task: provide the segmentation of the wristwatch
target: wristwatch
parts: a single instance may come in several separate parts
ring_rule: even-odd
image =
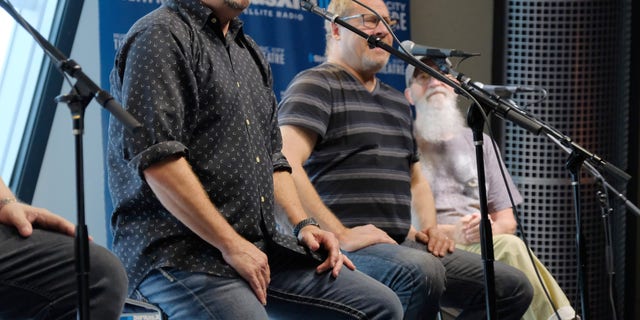
[[[293,233],[295,237],[299,240],[299,233],[301,229],[309,225],[311,225],[315,226],[319,228],[320,226],[318,222],[313,218],[306,218],[295,225],[293,229]]]

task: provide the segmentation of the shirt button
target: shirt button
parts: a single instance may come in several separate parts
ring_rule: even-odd
[[[256,158],[256,162],[259,163],[260,163],[260,159],[258,155]]]
[[[265,200],[264,196],[261,196],[260,199],[260,201],[264,203],[265,201]]]

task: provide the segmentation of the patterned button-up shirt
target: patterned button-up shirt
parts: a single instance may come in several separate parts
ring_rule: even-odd
[[[138,21],[130,30],[123,45],[117,54],[114,68],[111,74],[112,95],[144,126],[140,133],[132,134],[113,118],[110,122],[108,152],[109,186],[114,206],[111,222],[114,233],[114,251],[122,260],[128,272],[130,293],[153,267],[171,266],[194,272],[205,272],[221,276],[238,276],[223,259],[219,251],[196,235],[163,207],[143,178],[143,171],[161,160],[177,156],[186,158],[214,204],[238,233],[264,251],[274,243],[303,254],[305,250],[298,245],[294,237],[281,235],[276,230],[273,199],[273,171],[290,169],[281,152],[281,139],[276,119],[276,103],[272,88],[271,70],[254,41],[243,34],[241,21],[234,19],[225,37],[213,11],[197,0],[169,0],[162,6]]]

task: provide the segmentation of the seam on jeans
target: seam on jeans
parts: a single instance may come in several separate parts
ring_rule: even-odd
[[[196,294],[187,286],[179,279],[175,278],[167,271],[161,270],[163,269],[158,268],[162,274],[166,276],[171,281],[182,287],[187,293],[188,294],[193,297],[195,301],[199,304],[201,308],[205,310],[205,311],[210,317],[214,319],[218,319],[220,317],[218,317],[211,312],[211,311],[207,306],[200,298],[197,294]]]
[[[308,305],[316,307],[321,307],[329,309],[345,314],[349,316],[353,316],[357,319],[365,320],[368,319],[365,313],[361,311],[348,306],[337,302],[314,297],[308,297],[299,295],[295,295],[285,292],[276,290],[272,288],[268,288],[268,293],[271,297],[282,300],[295,303]]]
[[[412,301],[412,300],[416,294],[415,285],[421,280],[414,276],[416,270],[417,268],[418,273],[422,273],[421,272],[420,268],[409,267],[403,264],[400,264],[399,267],[406,273],[411,276],[411,288],[415,288],[410,291],[411,292],[406,302]],[[371,257],[385,261],[396,263],[397,261],[389,258],[385,256],[377,255],[370,255],[366,253],[362,253],[361,255],[365,255],[371,258]],[[432,296],[431,287],[424,285],[428,288],[427,296]],[[406,312],[407,310],[407,306],[403,305],[403,311]],[[417,249],[408,246],[404,246],[407,248],[417,250]],[[358,255],[357,251],[351,252],[351,254]],[[424,281],[427,282],[431,281],[431,278]],[[445,285],[442,292],[444,293],[446,287]],[[346,254],[349,258],[350,253],[348,252]],[[386,287],[391,288],[389,285],[385,285]],[[405,270],[409,270],[408,274]],[[446,281],[446,275],[445,278]]]
[[[59,297],[55,297],[52,293],[45,290],[39,289],[38,287],[29,285],[23,282],[11,281],[7,279],[0,279],[0,285],[15,288],[15,290],[21,290],[32,294],[40,297],[46,301],[44,305],[41,310],[36,313],[36,319],[46,319],[53,309],[55,310],[56,305],[59,301],[64,300],[66,296]]]
[[[4,279],[0,279],[0,283],[4,286],[14,287],[18,290],[22,290],[27,291],[44,298],[47,300],[52,301],[56,299],[54,294],[46,290],[40,289],[39,287],[30,285],[26,283],[17,281],[12,281]]]
[[[156,268],[163,276],[164,277],[170,282],[174,282],[178,280],[172,275],[168,272],[164,270],[161,268]]]

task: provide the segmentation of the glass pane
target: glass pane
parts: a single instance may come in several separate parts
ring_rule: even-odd
[[[31,107],[35,89],[44,56],[44,52],[37,44],[31,35],[20,25],[2,8],[0,12],[0,174],[7,184],[12,173],[20,143],[24,134],[25,126]],[[35,29],[44,36],[48,36],[52,28],[52,23],[58,1],[44,0],[36,0],[24,1],[18,0],[13,5],[20,15]]]

